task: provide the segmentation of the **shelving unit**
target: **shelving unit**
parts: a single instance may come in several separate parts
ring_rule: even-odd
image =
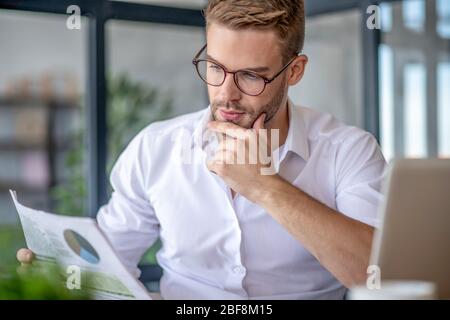
[[[55,185],[63,180],[63,165],[64,155],[73,144],[71,136],[80,117],[80,108],[73,102],[66,100],[50,99],[46,100],[32,99],[0,99],[0,164],[1,168],[0,173],[0,223],[8,222],[14,213],[14,209],[8,193],[9,188],[17,191],[21,201],[26,204],[44,210],[52,210],[54,206],[50,191]]]

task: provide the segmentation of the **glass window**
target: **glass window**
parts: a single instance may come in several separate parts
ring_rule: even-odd
[[[404,69],[404,118],[405,156],[415,158],[426,157],[427,153],[427,138],[426,121],[427,117],[426,110],[426,72],[425,67],[421,64],[407,64]]]
[[[403,10],[403,20],[405,27],[409,29],[417,32],[421,32],[424,30],[425,22],[425,0],[405,0],[402,2]]]
[[[82,108],[84,104],[86,59],[85,60],[87,21],[82,17],[80,30],[69,30],[66,26],[67,16],[6,10],[0,10],[0,178],[0,251],[6,247],[7,252],[1,252],[0,263],[7,259],[15,259],[15,248],[23,246],[23,238],[17,215],[7,189],[16,189],[20,201],[25,204],[43,210],[74,215],[83,215],[85,207],[85,169],[83,161],[84,146],[81,127],[84,122]]]
[[[107,35],[109,82],[110,87],[108,100],[109,122],[109,146],[111,150],[109,164],[114,162],[120,151],[133,136],[141,129],[152,122],[199,110],[207,107],[208,103],[206,87],[196,74],[192,61],[195,54],[205,43],[204,32],[203,28],[171,26],[155,24],[117,21],[108,21],[106,29]],[[134,120],[127,124],[124,119]]]
[[[381,30],[384,32],[390,32],[392,29],[392,23],[393,18],[392,13],[392,6],[388,4],[384,3],[380,3],[381,23]]]
[[[437,0],[437,12],[438,16],[437,29],[438,34],[443,38],[450,38],[450,1],[446,0]]]
[[[393,60],[393,53],[391,48],[386,45],[381,45],[379,51],[380,59],[379,68],[380,106],[380,115],[381,119],[380,124],[380,143],[386,159],[389,160],[393,158],[394,154],[394,93]]]
[[[445,63],[440,63],[438,69],[438,128],[439,156],[442,157],[450,158],[450,93],[449,89],[450,79],[450,61]]]
[[[348,124],[364,127],[363,121],[362,94],[363,90],[362,77],[362,51],[360,38],[361,22],[360,12],[356,10],[334,14],[328,14],[306,19],[306,37],[304,53],[309,56],[309,60],[304,77],[299,84],[290,89],[290,96],[294,103],[332,113],[341,120]]]
[[[380,69],[380,117],[381,145],[388,160],[394,157],[433,157],[446,155],[448,136],[446,117],[447,113],[448,97],[445,89],[448,84],[446,66],[450,49],[447,39],[443,39],[442,24],[447,23],[449,1],[433,0],[412,0],[407,1],[388,3],[383,5],[387,13],[381,17],[392,15],[392,28],[389,32],[382,30],[382,42],[379,59]],[[433,8],[437,8],[437,15],[433,12]],[[427,25],[436,28],[423,28]]]

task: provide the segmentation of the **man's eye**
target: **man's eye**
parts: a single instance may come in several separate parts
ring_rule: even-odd
[[[259,76],[256,75],[252,73],[248,72],[243,72],[242,75],[246,81],[247,80],[254,81],[259,79]]]
[[[217,72],[221,71],[221,68],[219,66],[215,65],[210,65],[209,68],[211,70]]]

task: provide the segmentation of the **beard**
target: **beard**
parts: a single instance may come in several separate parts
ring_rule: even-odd
[[[275,93],[270,101],[257,110],[255,111],[250,108],[237,103],[227,102],[216,100],[211,103],[211,112],[213,120],[220,121],[231,122],[237,125],[247,129],[251,128],[260,115],[264,113],[266,114],[265,123],[269,122],[276,114],[282,105],[284,99],[285,93],[285,88],[287,80],[284,76],[282,82],[279,86],[275,91]],[[242,117],[238,120],[220,120],[219,115],[218,117],[219,108],[231,109],[238,112],[243,112]]]

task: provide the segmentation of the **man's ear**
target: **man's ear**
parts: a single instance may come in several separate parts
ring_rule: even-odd
[[[292,63],[289,69],[288,85],[291,86],[295,85],[301,80],[303,76],[308,62],[308,58],[307,56],[302,54],[297,57]]]

